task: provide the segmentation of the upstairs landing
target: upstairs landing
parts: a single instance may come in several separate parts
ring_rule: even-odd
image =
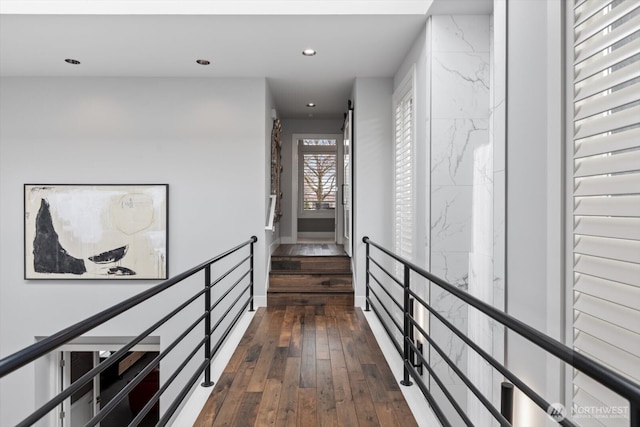
[[[392,374],[364,315],[360,308],[333,306],[291,306],[259,308],[234,354],[213,389],[207,402],[194,426],[200,427],[221,426],[344,426],[355,427],[359,426],[410,427],[418,425],[406,402],[397,380]]]

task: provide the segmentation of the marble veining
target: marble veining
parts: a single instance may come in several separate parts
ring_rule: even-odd
[[[433,51],[459,52],[489,52],[490,31],[489,16],[469,15],[450,15],[446,16],[439,16],[433,20]]]
[[[480,146],[488,143],[488,121],[484,119],[434,119],[432,130],[432,150],[431,181],[433,185],[471,185],[473,181],[473,153]]]
[[[428,249],[432,273],[492,305],[504,297],[504,261],[498,258],[504,257],[504,199],[504,161],[500,157],[504,155],[504,88],[496,89],[495,82],[503,78],[492,67],[497,62],[495,44],[501,39],[492,34],[493,22],[489,16],[432,16],[430,133],[431,145],[430,170],[430,207]],[[501,326],[432,283],[430,290],[430,302],[436,311],[489,352],[501,351]],[[430,316],[430,331],[433,338],[462,371],[471,375],[483,393],[491,397],[497,377],[491,373],[491,368],[438,320]],[[432,349],[430,355],[434,370],[461,406],[480,425],[487,425],[475,398],[458,377]],[[456,420],[457,415],[446,408],[446,414]],[[436,391],[436,399],[444,398]],[[432,389],[438,389],[432,381]]]
[[[432,99],[432,118],[488,118],[490,114],[489,95],[489,53],[482,53],[439,52],[434,54],[432,68],[433,78]],[[438,104],[433,104],[433,99],[438,99]]]

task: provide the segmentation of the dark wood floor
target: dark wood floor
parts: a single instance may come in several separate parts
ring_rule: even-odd
[[[346,255],[343,245],[338,245],[334,243],[304,243],[300,244],[280,244],[273,253],[272,256],[339,256]]]
[[[418,426],[383,356],[360,308],[333,306],[289,306],[283,307],[260,308],[227,366],[214,388],[195,426],[347,426]]]

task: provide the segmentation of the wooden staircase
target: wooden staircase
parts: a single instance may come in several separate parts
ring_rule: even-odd
[[[273,254],[271,258],[271,269],[269,277],[269,288],[267,292],[267,306],[309,305],[314,306],[334,305],[343,306],[353,306],[354,298],[350,257],[345,254],[342,246],[333,244],[299,244],[295,245],[280,245]]]

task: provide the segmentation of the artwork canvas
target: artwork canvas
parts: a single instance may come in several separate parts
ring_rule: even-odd
[[[24,189],[25,279],[167,279],[167,230],[168,184],[119,185],[25,184]]]

